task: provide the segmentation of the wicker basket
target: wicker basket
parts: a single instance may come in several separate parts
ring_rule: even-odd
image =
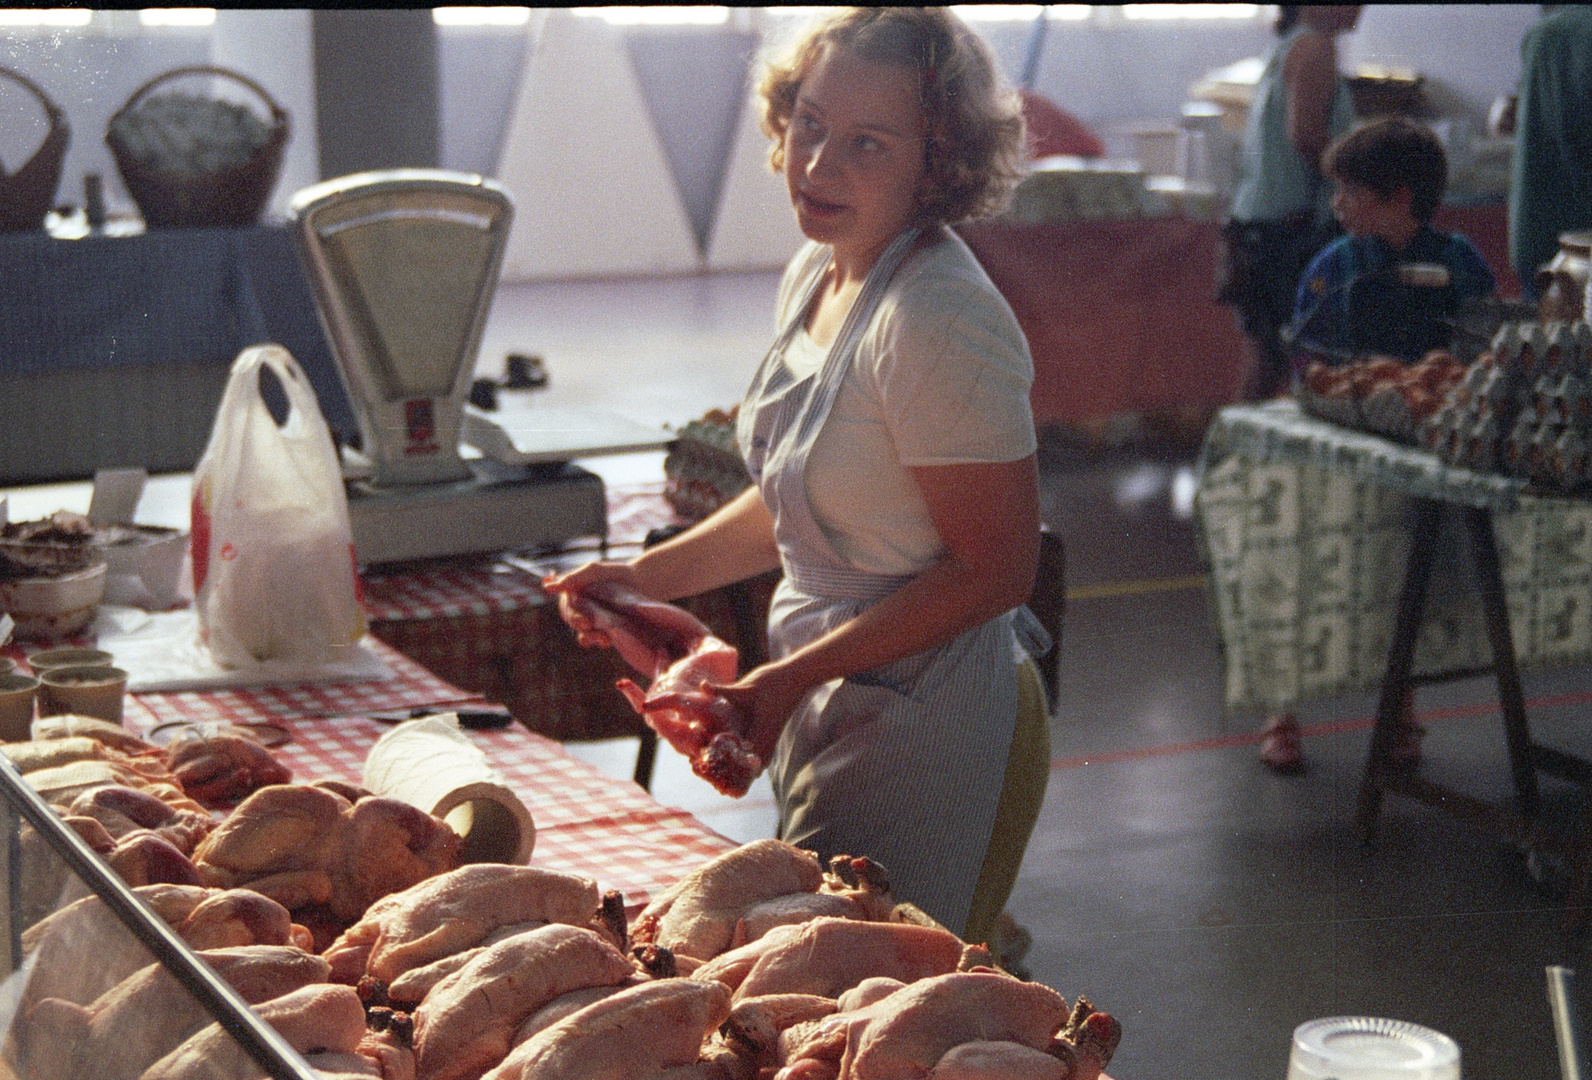
[[[204,65],[177,68],[143,84],[111,119],[106,138],[126,188],[138,206],[148,228],[215,227],[241,227],[256,224],[276,184],[290,130],[289,115],[259,84],[240,74],[218,66]],[[258,96],[270,110],[269,137],[242,164],[199,175],[188,175],[162,169],[135,155],[118,134],[118,122],[132,112],[154,88],[169,80],[192,75],[214,75],[236,80]]]
[[[41,145],[28,162],[7,176],[0,168],[0,231],[22,231],[42,228],[45,217],[53,203],[58,189],[71,132],[63,112],[38,85],[12,69],[0,67],[0,74],[20,84],[38,99],[50,124],[50,129]]]
[[[726,414],[715,411],[702,419],[690,421],[669,446],[664,465],[666,480],[665,498],[680,515],[693,522],[705,518],[753,483],[735,443],[733,413]]]

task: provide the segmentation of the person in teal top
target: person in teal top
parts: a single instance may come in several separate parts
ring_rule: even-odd
[[[1227,254],[1219,298],[1234,307],[1256,355],[1245,397],[1253,401],[1268,398],[1286,386],[1291,372],[1279,331],[1291,321],[1297,280],[1312,256],[1337,234],[1330,211],[1328,187],[1319,169],[1320,154],[1333,139],[1349,130],[1354,118],[1347,88],[1337,71],[1336,36],[1355,27],[1361,9],[1355,5],[1291,6],[1282,5],[1276,25],[1281,37],[1270,56],[1252,101],[1243,141],[1238,181],[1226,230]]]
[[[1558,252],[1558,236],[1565,231],[1592,229],[1592,71],[1592,7],[1565,4],[1542,19],[1524,36],[1509,203],[1509,258],[1528,296],[1535,297],[1534,272]]]
[[[1403,118],[1386,118],[1363,125],[1327,148],[1323,167],[1334,181],[1333,212],[1348,233],[1318,253],[1299,281],[1291,335],[1296,371],[1315,358],[1336,364],[1357,356],[1382,355],[1413,363],[1433,349],[1449,347],[1462,301],[1489,296],[1497,286],[1493,274],[1475,245],[1462,235],[1437,231],[1430,226],[1447,182],[1446,154],[1431,129]],[[1405,281],[1400,267],[1424,267],[1427,280]]]

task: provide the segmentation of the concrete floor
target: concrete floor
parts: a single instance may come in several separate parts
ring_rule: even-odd
[[[1344,1013],[1395,1017],[1436,1027],[1461,1043],[1466,1077],[1544,1079],[1560,1076],[1544,988],[1544,966],[1581,964],[1587,939],[1563,929],[1563,894],[1553,874],[1534,876],[1512,847],[1424,807],[1389,797],[1374,853],[1360,847],[1351,824],[1374,701],[1342,699],[1305,709],[1307,772],[1291,779],[1270,774],[1256,760],[1256,718],[1223,715],[1216,639],[1203,589],[1189,506],[1193,451],[1141,445],[1091,450],[1050,431],[1042,441],[1042,515],[1067,543],[1069,581],[1050,787],[1009,910],[1035,937],[1027,962],[1034,977],[1070,997],[1081,992],[1121,1019],[1126,1035],[1110,1072],[1120,1080],[1280,1079],[1286,1072],[1291,1030],[1304,1019]],[[504,287],[485,336],[480,370],[496,374],[506,351],[540,351],[551,374],[550,402],[601,406],[638,420],[676,424],[737,399],[769,339],[775,276],[766,274],[631,282]],[[1501,729],[1492,685],[1478,680],[1421,691],[1416,713],[1428,726],[1425,770],[1478,795],[1508,795]],[[774,814],[765,779],[740,801],[719,798],[665,747],[653,792],[738,841],[771,835]],[[1526,693],[1539,740],[1583,754],[1592,674],[1577,670],[1526,676]],[[591,462],[613,482],[661,477],[658,454]],[[634,763],[633,741],[572,747],[580,755],[627,778]],[[1581,803],[1566,787],[1544,784],[1549,818],[1569,828]]]

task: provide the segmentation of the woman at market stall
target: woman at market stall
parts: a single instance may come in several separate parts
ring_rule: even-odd
[[[1033,364],[1014,315],[949,224],[998,209],[1019,177],[1024,131],[1016,96],[1001,84],[988,46],[945,9],[873,8],[835,10],[769,69],[760,88],[764,120],[806,244],[789,264],[779,292],[776,337],[739,409],[738,444],[756,484],[699,525],[627,562],[596,562],[549,582],[574,629],[590,630],[566,595],[598,581],[614,581],[659,600],[693,595],[781,566],[785,574],[769,610],[770,660],[722,689],[747,719],[746,736],[769,766],[783,839],[823,854],[867,855],[887,867],[896,892],[971,941],[987,941],[1012,885],[1048,779],[1048,732],[1039,681],[1021,651],[1041,652],[1049,643],[1023,604],[1034,583],[1039,533],[1035,439],[1028,399]]]
[[[1338,233],[1330,207],[1331,186],[1320,169],[1320,156],[1330,142],[1350,129],[1355,118],[1347,87],[1337,70],[1336,36],[1355,28],[1361,7],[1352,5],[1282,5],[1275,25],[1280,38],[1267,60],[1251,102],[1243,137],[1238,179],[1225,234],[1227,252],[1219,298],[1234,307],[1256,355],[1245,399],[1264,400],[1287,387],[1291,371],[1280,331],[1290,323],[1300,276],[1314,255]]]

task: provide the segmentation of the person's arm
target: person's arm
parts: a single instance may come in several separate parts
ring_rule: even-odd
[[[780,660],[765,664],[721,690],[752,717],[746,736],[766,761],[790,715],[806,692],[827,681],[859,673],[936,647],[1024,602],[1031,592],[1038,561],[1039,531],[1036,458],[1032,455],[1018,461],[913,467],[912,471],[946,551],[942,558],[879,603]]]
[[[1455,234],[1454,243],[1456,248],[1448,262],[1457,295],[1462,299],[1483,298],[1493,295],[1497,289],[1497,282],[1492,270],[1479,250],[1466,236]]]
[[[1296,292],[1294,317],[1287,331],[1295,336],[1289,344],[1290,359],[1295,372],[1299,372],[1313,360],[1330,360],[1330,350],[1348,348],[1340,316],[1346,287],[1341,261],[1338,257],[1342,240],[1317,253],[1301,276]]]
[[[627,561],[595,561],[564,574],[544,578],[544,588],[559,595],[560,614],[585,643],[590,622],[571,607],[566,595],[600,581],[611,581],[656,600],[669,601],[702,593],[777,568],[780,557],[774,541],[772,518],[754,484],[710,516],[679,535]]]
[[[1304,158],[1313,170],[1319,172],[1321,154],[1331,141],[1330,122],[1338,75],[1335,39],[1331,34],[1311,32],[1301,36],[1291,48],[1284,64],[1283,77],[1287,90],[1287,133],[1290,143]]]

